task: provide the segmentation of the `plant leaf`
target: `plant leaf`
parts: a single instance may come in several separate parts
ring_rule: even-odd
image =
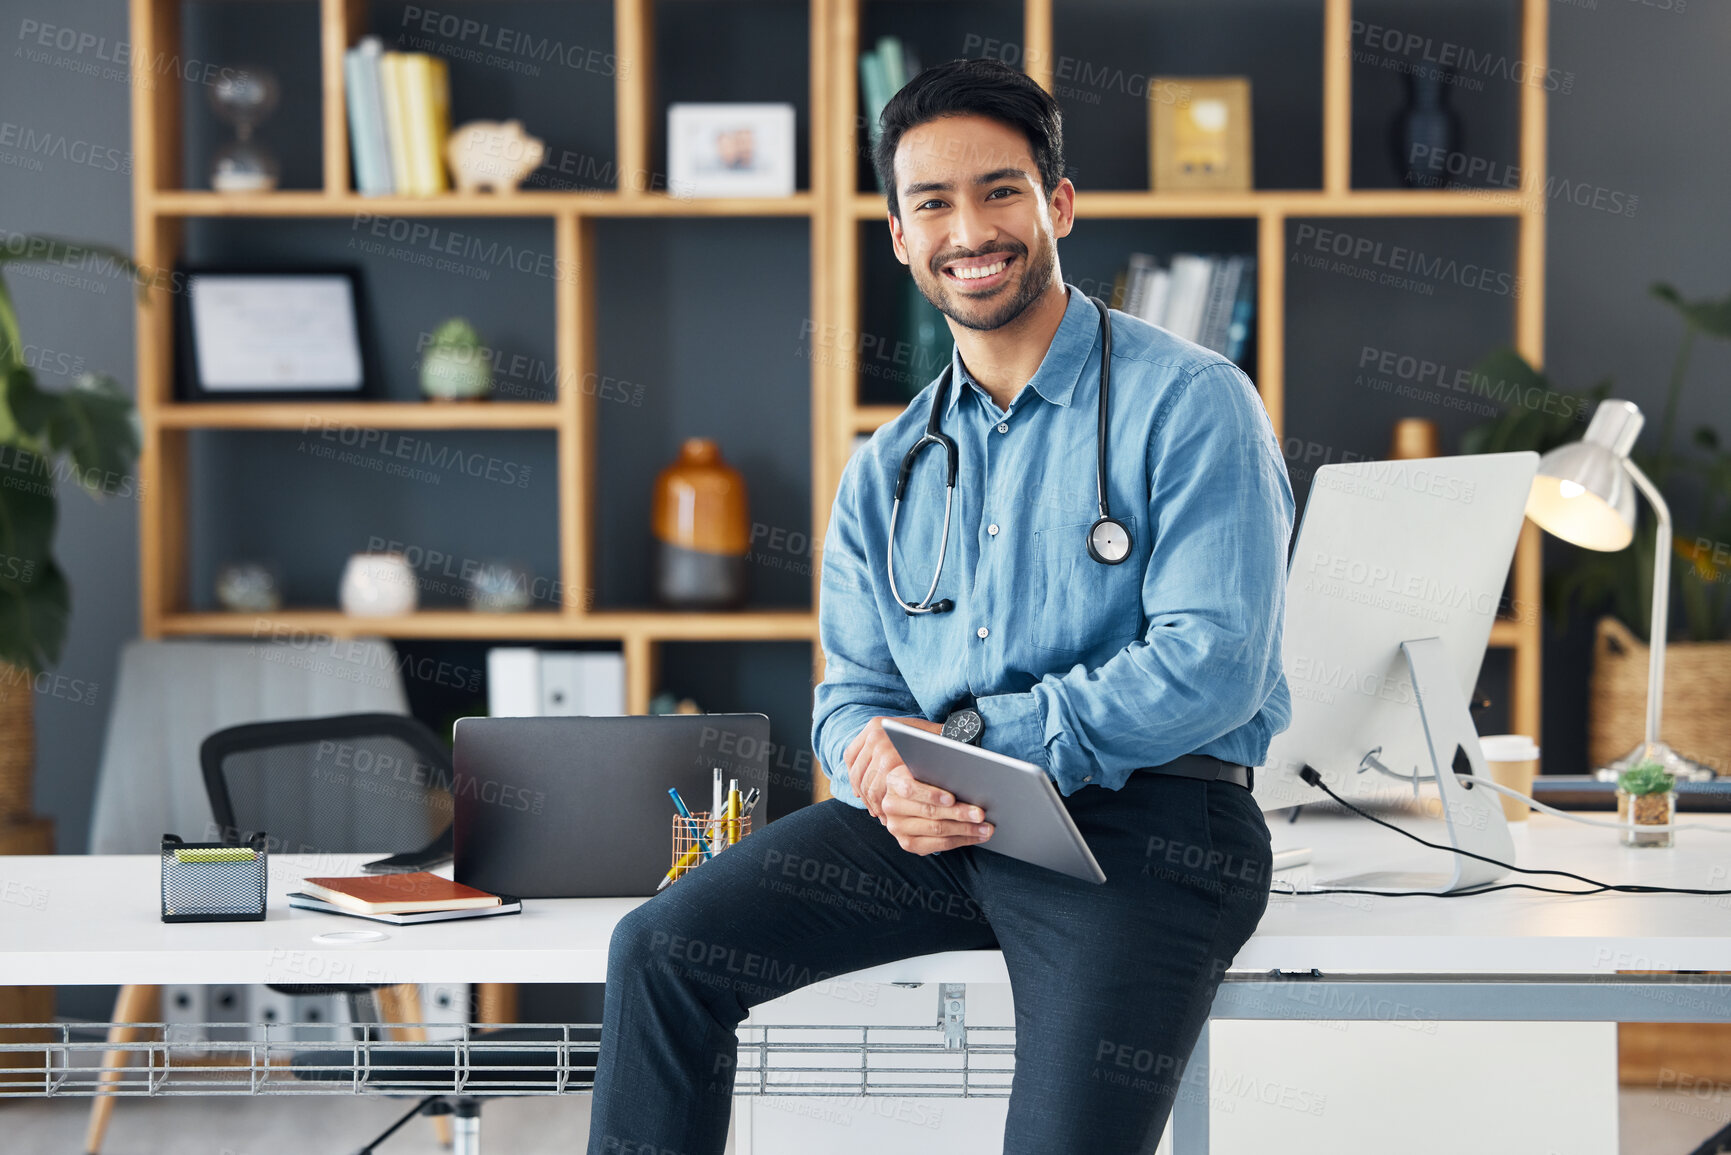
[[[41,395],[52,400],[44,430],[45,441],[54,450],[68,452],[77,467],[81,484],[91,493],[110,491],[125,476],[139,453],[139,435],[133,420],[131,401],[109,377],[83,373],[69,389]]]
[[[1722,339],[1731,339],[1731,294],[1719,300],[1684,301],[1676,289],[1667,283],[1655,283],[1650,290],[1653,296],[1677,309],[1689,326],[1705,334]]]
[[[9,447],[0,456],[0,533],[0,659],[38,672],[58,661],[70,608],[70,595],[65,578],[50,556],[56,511],[52,480],[40,457]]]

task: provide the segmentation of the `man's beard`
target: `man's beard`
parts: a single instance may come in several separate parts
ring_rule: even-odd
[[[953,298],[950,292],[952,284],[942,271],[934,272],[935,284],[929,287],[918,275],[914,277],[916,286],[929,303],[962,326],[978,331],[996,330],[1016,320],[1050,285],[1055,255],[1051,246],[1042,244],[1033,252],[1018,243],[1013,247],[987,250],[972,255],[979,256],[1000,252],[1021,260],[1021,275],[1013,296],[993,306],[992,301],[973,301],[958,294]],[[984,305],[989,311],[983,318],[975,319],[962,314],[956,301],[967,301],[974,309]]]

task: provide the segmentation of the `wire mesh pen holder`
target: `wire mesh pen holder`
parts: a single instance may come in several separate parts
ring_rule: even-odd
[[[705,860],[704,846],[715,853],[736,843],[751,832],[751,816],[747,813],[731,819],[722,817],[720,835],[712,824],[710,812],[693,811],[688,818],[676,814],[672,819],[672,842],[670,874],[676,880]]]
[[[266,834],[258,831],[240,845],[215,842],[189,843],[172,834],[163,834],[161,846],[161,921],[172,922],[264,920],[265,916],[268,870]]]

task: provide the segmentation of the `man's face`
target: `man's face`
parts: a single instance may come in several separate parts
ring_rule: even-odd
[[[942,117],[910,129],[898,143],[894,165],[900,217],[889,217],[895,255],[909,267],[919,290],[934,306],[961,325],[976,330],[995,330],[1014,321],[1054,283],[1057,260],[1055,240],[1068,234],[1073,218],[1073,185],[1065,178],[1047,201],[1026,137],[1010,126],[980,115]]]

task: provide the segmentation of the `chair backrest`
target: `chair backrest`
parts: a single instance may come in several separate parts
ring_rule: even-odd
[[[237,843],[248,831],[265,831],[271,853],[399,853],[421,848],[451,824],[453,771],[450,755],[432,732],[411,716],[392,714],[352,714],[329,717],[257,723],[228,728],[209,735],[200,746],[200,763],[219,840]]]

